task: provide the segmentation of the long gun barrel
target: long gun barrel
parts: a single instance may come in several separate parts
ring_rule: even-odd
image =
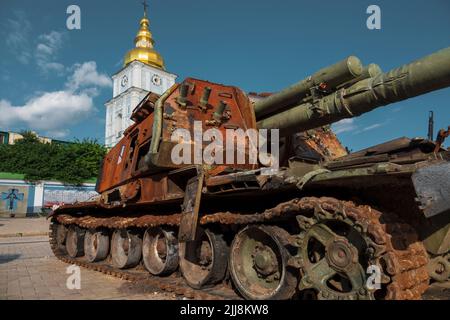
[[[302,101],[297,105],[286,108],[286,103],[291,103],[295,99],[289,94],[287,99],[282,99],[286,90],[262,100],[255,105],[255,110],[258,128],[275,129],[280,129],[280,134],[284,135],[307,130],[330,124],[345,118],[355,117],[379,107],[450,86],[450,46],[423,58],[385,73],[376,71],[374,75],[354,83],[349,79],[350,85],[342,87],[328,94],[316,97],[309,97],[309,100]],[[267,110],[270,105],[270,114],[266,117],[262,116]],[[274,113],[277,107],[277,102],[280,112]],[[362,74],[354,76],[358,78]]]
[[[345,59],[331,66],[322,69],[303,80],[296,83],[291,86],[256,103],[254,107],[257,120],[267,115],[280,110],[285,107],[297,102],[311,94],[311,89],[325,83],[330,88],[335,88],[339,85],[357,77],[362,75],[363,69],[360,59],[354,56],[350,56]]]

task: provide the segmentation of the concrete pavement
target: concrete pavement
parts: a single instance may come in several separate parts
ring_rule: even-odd
[[[48,235],[49,227],[49,222],[46,218],[42,217],[36,218],[0,218],[0,238],[5,237],[35,236]]]
[[[9,299],[152,299],[174,299],[173,295],[153,291],[147,287],[146,292],[135,290],[130,283],[101,273],[80,268],[81,276],[81,289],[69,290],[66,285],[67,279],[71,274],[66,273],[68,265],[60,261],[54,257],[48,242],[49,220],[41,218],[0,218],[0,300]]]
[[[70,300],[75,299],[138,299],[143,300],[174,299],[173,295],[154,291],[146,292],[136,292],[130,282],[122,280],[97,272],[81,268],[81,289],[69,290],[66,285],[67,279],[70,275],[65,272],[68,265],[56,259],[52,253],[46,236],[39,237],[16,237],[0,238],[0,299],[16,299],[20,300],[33,299],[51,300],[58,299]]]

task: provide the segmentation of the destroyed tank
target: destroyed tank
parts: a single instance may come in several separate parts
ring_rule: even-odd
[[[374,63],[363,68],[359,59],[351,56],[275,94],[247,94],[235,87],[189,78],[175,85],[160,96],[150,92],[134,109],[131,117],[134,122],[125,132],[120,142],[110,150],[102,162],[96,188],[100,196],[90,201],[63,205],[51,212],[50,242],[54,253],[60,260],[196,299],[237,298],[256,299],[419,299],[429,286],[430,280],[446,280],[448,276],[448,259],[450,232],[450,152],[434,142],[424,139],[400,138],[349,154],[328,126],[342,119],[355,117],[379,107],[450,86],[450,47],[415,61],[384,74]],[[239,155],[250,158],[256,140],[247,135],[250,129],[268,129],[265,153],[261,152],[257,161],[235,162]],[[207,161],[202,156],[214,141],[212,157],[230,156],[234,162]],[[215,129],[214,134],[198,136],[198,130]],[[174,155],[181,149],[186,152],[181,162]]]

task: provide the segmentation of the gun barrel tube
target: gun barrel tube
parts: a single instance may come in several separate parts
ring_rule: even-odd
[[[347,87],[351,86],[355,83],[368,78],[372,78],[382,73],[382,72],[381,68],[376,64],[372,63],[364,67],[361,75],[353,79],[338,86],[338,88]]]
[[[340,89],[331,94],[324,97],[315,103],[304,103],[257,122],[258,128],[275,129],[280,129],[280,134],[284,135],[307,130],[336,122],[342,119],[355,117],[381,106],[400,101],[450,86],[450,47],[436,52],[423,58],[385,73],[378,74],[374,77],[362,80],[346,88]]]
[[[350,56],[345,59],[331,66],[323,68],[311,76],[294,84],[287,88],[255,103],[254,107],[256,118],[260,119],[284,108],[297,103],[311,93],[311,88],[322,83],[326,83],[328,88],[334,88],[341,84],[359,76],[362,74],[363,68],[360,60],[354,56]]]

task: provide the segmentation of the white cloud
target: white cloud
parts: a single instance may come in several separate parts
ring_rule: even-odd
[[[351,118],[347,119],[344,119],[337,122],[332,125],[333,131],[337,134],[343,133],[346,132],[352,132],[354,135],[373,130],[384,126],[389,123],[392,119],[387,119],[386,121],[369,125],[365,127],[361,128],[361,127],[362,126],[357,124],[355,118]]]
[[[333,131],[337,134],[351,131],[356,130],[357,126],[355,123],[355,119],[354,118],[350,118],[348,119],[343,119],[337,122],[332,125],[333,129]]]
[[[88,90],[92,90],[91,86],[102,87],[112,87],[112,82],[110,78],[106,74],[98,73],[97,70],[97,66],[95,61],[91,61],[80,64],[75,64],[73,73],[68,79],[66,86],[69,89],[73,91],[77,90],[81,88],[88,88]]]
[[[56,72],[58,75],[62,75],[65,69],[63,64],[56,62],[57,53],[61,49],[65,33],[61,32],[53,31],[47,34],[43,34],[35,38],[31,38],[32,27],[26,15],[23,11],[14,11],[11,18],[8,18],[2,25],[5,35],[5,42],[6,46],[19,62],[26,64],[30,63],[33,59],[40,71],[47,74]]]
[[[47,73],[49,73],[53,71],[57,72],[60,75],[64,73],[65,68],[63,64],[55,62],[48,62],[40,66]]]
[[[23,106],[13,106],[8,100],[0,100],[0,113],[2,116],[0,119],[0,126],[5,128],[23,126],[33,129],[40,130],[58,130],[65,129],[70,126],[88,116],[94,109],[92,97],[85,94],[76,94],[65,91],[57,91],[53,92],[47,92],[29,100]]]
[[[73,70],[73,74],[68,77],[63,90],[51,92],[37,92],[34,97],[28,100],[24,105],[14,106],[10,101],[4,100],[0,100],[0,127],[7,129],[20,129],[25,128],[34,130],[45,131],[47,136],[58,138],[66,137],[70,132],[70,127],[96,112],[94,105],[93,98],[97,96],[101,87],[110,87],[112,84],[110,78],[105,74],[97,72],[97,66],[95,61],[90,61],[80,64],[75,64],[69,69]]]
[[[39,36],[39,40],[41,40],[43,45],[47,47],[46,49],[49,54],[53,53],[61,47],[63,39],[63,32],[52,31],[51,32],[47,34],[43,34]]]
[[[391,122],[391,120],[393,119],[389,118],[385,120],[385,121],[372,124],[365,127],[355,132],[354,134],[358,134],[369,131],[376,129],[377,129],[386,125]]]
[[[43,132],[50,137],[63,138],[70,134],[70,127],[97,112],[93,100],[99,93],[100,89],[104,87],[112,87],[112,82],[108,75],[98,72],[96,61],[78,63],[68,67],[58,62],[58,54],[62,47],[66,36],[65,32],[52,31],[46,34],[42,34],[34,40],[30,39],[31,25],[23,12],[19,12],[2,24],[6,32],[5,41],[7,46],[22,63],[29,63],[33,57],[38,69],[44,74],[55,75],[62,75],[71,72],[60,90],[48,92],[36,92],[22,105],[16,105],[7,100],[0,100],[0,128],[12,130],[30,129]],[[0,78],[3,82],[9,79],[9,75],[5,73]]]
[[[6,36],[5,39],[6,46],[14,55],[19,62],[23,64],[28,64],[32,56],[30,42],[31,24],[28,20],[26,14],[22,11],[14,11],[12,17],[7,19],[4,24],[3,24]]]
[[[361,130],[363,132],[372,130],[380,127],[386,124],[387,123],[376,123],[372,125],[366,127]]]
[[[26,15],[23,11],[14,11],[11,18],[8,18],[2,25],[5,35],[5,42],[6,46],[19,62],[23,64],[29,64],[34,57],[34,61],[41,72],[47,74],[56,72],[58,75],[62,75],[65,69],[64,65],[56,61],[58,51],[60,51],[66,33],[53,31],[47,34],[43,34],[37,37],[37,39],[31,37],[32,27]]]
[[[51,55],[53,53],[53,49],[47,45],[42,43],[38,43],[37,47],[36,48],[37,53],[44,55]]]
[[[64,65],[55,61],[58,53],[62,46],[64,35],[62,32],[52,31],[47,34],[43,34],[38,37],[38,42],[35,53],[36,63],[38,67],[42,72],[47,74],[50,73],[55,72],[59,75],[62,75],[65,69]]]

